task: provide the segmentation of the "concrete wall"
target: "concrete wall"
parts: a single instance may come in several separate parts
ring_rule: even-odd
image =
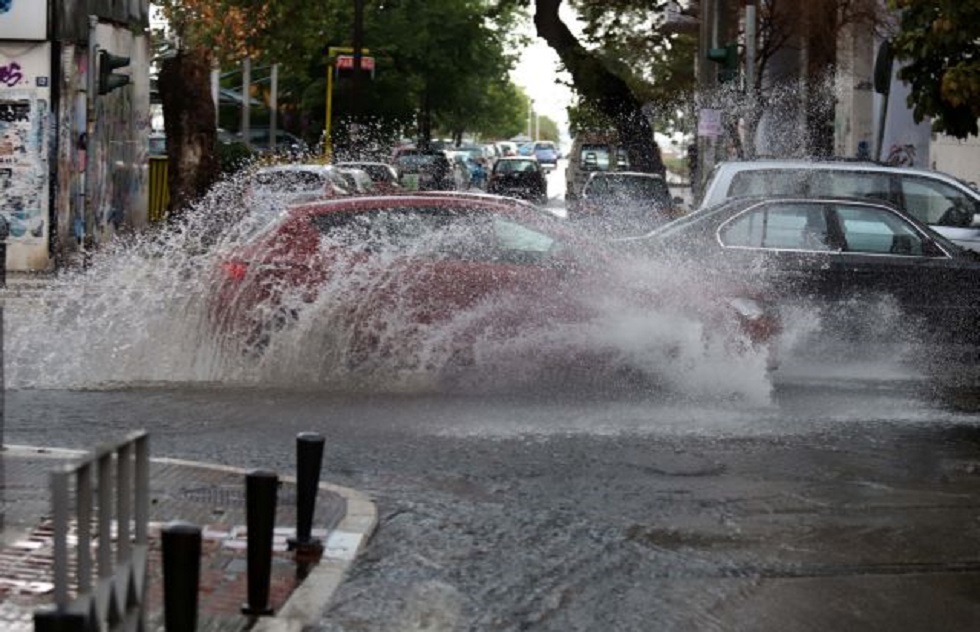
[[[932,159],[931,168],[948,173],[969,182],[980,184],[980,140],[975,135],[963,140],[944,135],[937,135],[932,138],[931,153]]]

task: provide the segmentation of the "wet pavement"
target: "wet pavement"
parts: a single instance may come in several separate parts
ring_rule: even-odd
[[[284,470],[291,461],[289,437],[309,429],[327,436],[323,479],[369,493],[379,508],[379,529],[318,617],[317,630],[867,630],[970,629],[980,617],[980,422],[968,393],[934,400],[925,384],[906,379],[858,379],[837,366],[838,378],[811,375],[805,382],[778,384],[770,404],[644,397],[605,399],[581,394],[466,396],[170,388],[78,393],[16,391],[9,394],[10,434],[20,441],[43,436],[56,445],[74,441],[80,433],[123,428],[135,417],[154,427],[156,452]],[[43,428],[40,419],[62,418],[57,428]]]
[[[199,631],[228,632],[285,624],[298,617],[300,625],[314,622],[349,565],[369,537],[375,523],[373,504],[363,495],[349,489],[322,483],[317,497],[312,535],[325,545],[323,557],[305,560],[288,550],[287,541],[296,531],[296,498],[294,478],[281,477],[276,510],[271,573],[267,590],[272,616],[254,619],[241,613],[248,600],[247,522],[245,518],[245,470],[172,459],[152,459],[150,471],[150,533],[146,612],[149,631],[163,628],[163,569],[159,531],[171,521],[188,522],[201,528],[202,540],[198,610]],[[7,445],[0,454],[0,495],[3,505],[0,539],[0,627],[8,632],[33,630],[33,614],[54,604],[53,564],[54,544],[48,481],[51,470],[79,458],[79,451]],[[74,567],[75,539],[73,528],[69,534],[69,564]]]

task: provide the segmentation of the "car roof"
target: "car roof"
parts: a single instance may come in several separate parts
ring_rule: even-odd
[[[663,180],[664,178],[661,174],[645,172],[625,171],[594,171],[590,173],[590,179],[597,178],[613,178],[632,177],[651,178]]]
[[[952,178],[948,174],[921,167],[893,165],[877,161],[845,158],[835,159],[783,158],[756,158],[748,160],[732,160],[719,163],[716,168],[723,169],[748,170],[783,169],[802,168],[824,170],[854,170],[937,175]]]
[[[427,192],[390,195],[356,195],[301,202],[290,206],[286,215],[303,217],[330,213],[350,211],[367,211],[388,206],[395,208],[418,206],[453,207],[475,209],[489,209],[503,211],[524,211],[536,215],[544,215],[536,206],[511,198],[486,194],[455,194],[451,192]]]
[[[262,173],[283,172],[287,172],[291,171],[298,172],[304,171],[309,172],[318,172],[331,171],[334,167],[330,165],[320,164],[299,164],[291,163],[289,164],[268,165],[259,168],[257,172]]]
[[[377,166],[390,167],[391,165],[387,163],[379,161],[343,161],[332,164],[333,166],[343,168],[357,168],[360,166]]]

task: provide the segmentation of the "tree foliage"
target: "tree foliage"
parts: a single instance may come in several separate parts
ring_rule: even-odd
[[[980,116],[980,5],[976,2],[936,2],[932,0],[891,0],[891,5],[901,11],[899,31],[892,43],[892,50],[896,58],[905,62],[898,76],[910,85],[909,103],[917,122],[931,116],[933,130],[961,138],[978,134],[978,120]]]
[[[513,36],[515,22],[521,15],[517,8],[498,11],[486,0],[364,0],[363,45],[376,60],[374,78],[361,80],[356,88],[350,76],[335,77],[333,96],[333,129],[342,136],[354,117],[391,135],[414,129],[427,136],[433,127],[468,133],[512,127],[519,122],[513,100],[516,89],[508,75],[520,46]],[[248,55],[257,64],[279,63],[279,105],[287,114],[280,119],[286,126],[312,140],[325,125],[328,48],[353,46],[354,0],[321,0],[312,11],[307,0],[165,0],[160,3],[185,42],[212,49],[225,70]]]

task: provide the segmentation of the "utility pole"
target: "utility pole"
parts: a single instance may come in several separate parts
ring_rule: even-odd
[[[250,94],[251,90],[251,59],[247,55],[242,61],[242,99],[241,122],[241,133],[243,137],[243,142],[251,149],[250,116],[251,98]]]
[[[352,43],[353,51],[353,76],[351,96],[351,137],[352,147],[356,147],[360,141],[361,98],[362,88],[362,62],[364,43],[363,23],[364,19],[364,0],[354,0],[354,18]]]

